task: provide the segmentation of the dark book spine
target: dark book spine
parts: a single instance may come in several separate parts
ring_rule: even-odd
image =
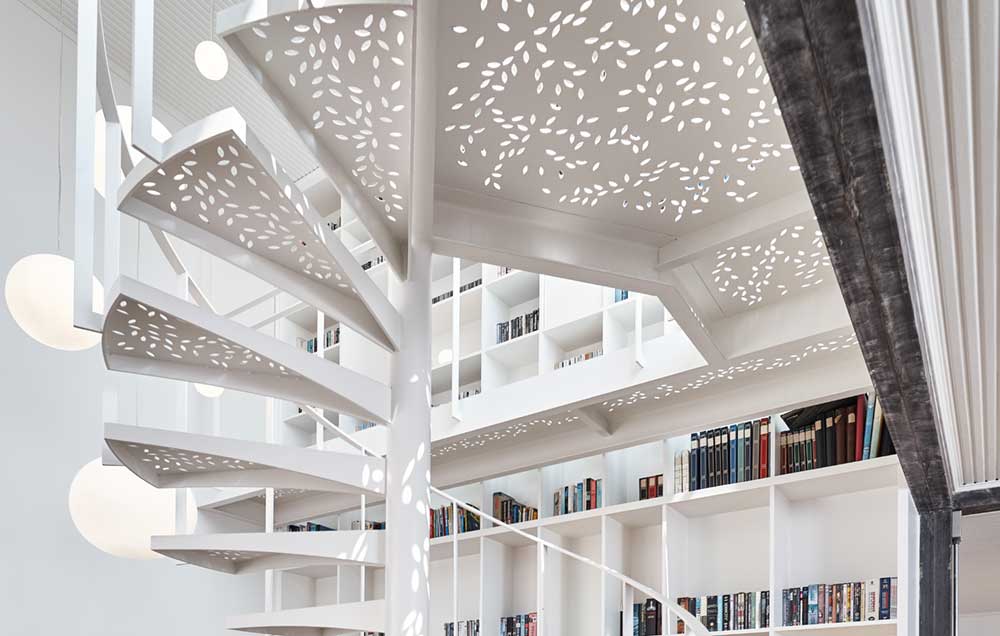
[[[825,442],[827,457],[826,465],[831,466],[836,465],[836,436],[833,416],[829,416],[826,418],[825,429],[826,437]]]
[[[842,410],[837,412],[834,422],[835,432],[836,455],[835,456],[836,465],[840,465],[846,462],[846,421]]]
[[[691,434],[690,451],[688,455],[689,469],[689,490],[693,492],[699,488],[700,481],[699,478],[699,461],[698,438],[698,434]]]
[[[729,429],[725,427],[721,429],[721,436],[722,444],[721,451],[722,463],[721,479],[720,484],[729,484],[729,473],[730,469],[729,460],[729,446],[730,442],[729,437]]]
[[[826,459],[825,436],[823,429],[822,420],[818,420],[814,423],[813,432],[815,436],[816,451],[817,467],[826,467]]]
[[[886,620],[890,618],[891,602],[891,578],[881,578],[879,583],[880,587],[879,594],[879,612],[878,614],[879,620]]]
[[[854,412],[850,412],[847,416],[847,423],[845,429],[846,442],[845,453],[845,461],[850,462],[854,461],[854,456],[856,444],[856,416]]]
[[[700,488],[708,488],[708,467],[707,463],[708,451],[708,445],[707,432],[703,432],[699,433],[699,456]]]

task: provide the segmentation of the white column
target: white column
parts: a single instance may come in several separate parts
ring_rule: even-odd
[[[431,350],[431,239],[433,219],[434,137],[436,126],[435,34],[438,0],[419,0],[415,5],[414,139],[412,199],[406,250],[407,274],[393,294],[393,301],[403,319],[403,331],[399,350],[393,357],[391,384],[393,403],[392,423],[388,430],[387,464],[386,636],[425,636],[429,634],[430,604],[429,575],[430,444]]]

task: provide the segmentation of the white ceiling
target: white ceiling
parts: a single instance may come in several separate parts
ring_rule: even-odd
[[[437,184],[677,236],[717,222],[804,188],[743,3],[738,0],[673,1],[633,0],[589,0],[553,3],[524,0],[447,0],[439,24]]]

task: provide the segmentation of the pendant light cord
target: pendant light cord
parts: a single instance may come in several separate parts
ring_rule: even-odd
[[[64,45],[65,37],[63,30],[64,0],[59,1],[59,26],[57,30],[59,41],[58,83],[57,94],[58,103],[57,110],[58,114],[57,129],[57,225],[56,229],[57,247],[57,253],[61,254],[61,216],[63,201],[63,155],[62,151],[63,137],[62,133],[63,105],[63,87]]]

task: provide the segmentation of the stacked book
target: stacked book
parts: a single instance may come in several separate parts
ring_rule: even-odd
[[[460,286],[459,291],[460,294],[466,291],[479,286],[483,283],[481,278]],[[432,304],[436,304],[453,296],[453,290],[449,290],[432,298]]]
[[[710,631],[720,631],[758,629],[768,628],[770,621],[769,591],[746,592],[713,596],[691,597],[679,597],[677,601],[680,606],[698,618],[701,623]],[[684,620],[677,619],[677,633],[685,633]]]
[[[363,523],[359,520],[353,520],[351,526],[351,530],[384,530],[386,527],[386,521],[366,521]]]
[[[655,599],[648,599],[642,603],[634,603],[632,609],[632,636],[655,636],[661,634],[661,603]],[[622,619],[620,614],[620,625]]]
[[[499,627],[499,636],[537,636],[537,614],[534,612],[530,613],[506,617],[501,617]]]
[[[527,333],[531,333],[538,330],[539,324],[539,310],[537,308],[521,316],[516,317],[506,321],[497,323],[497,344],[502,343],[515,338],[522,336]]]
[[[577,484],[566,486],[557,490],[553,494],[553,516],[600,508],[602,504],[603,487],[601,479],[587,478]]]
[[[511,524],[538,519],[538,509],[517,502],[514,498],[502,492],[495,492],[493,495],[493,517],[507,524]]]
[[[335,529],[316,523],[308,522],[304,524],[292,524],[287,526],[286,531],[289,532],[305,532],[328,531],[334,531]]]
[[[447,505],[430,511],[430,538],[450,536],[455,525],[454,513],[452,505]],[[457,532],[461,533],[480,529],[480,516],[461,507],[457,507]]]
[[[384,255],[377,255],[374,259],[367,261],[361,265],[363,270],[368,270],[374,266],[383,263],[385,259]]]
[[[639,478],[639,500],[652,499],[663,495],[663,474],[656,475]]]
[[[338,324],[326,330],[324,334],[324,348],[328,348],[340,342],[340,328]],[[297,343],[298,347],[305,350],[309,353],[316,353],[318,349],[317,346],[317,338],[314,337],[309,339],[298,338]]]
[[[897,615],[897,577],[885,577],[861,582],[813,585],[784,589],[782,595],[782,605],[783,625],[788,626],[813,625],[832,623],[858,622],[895,619]]]
[[[599,345],[595,350],[578,354],[564,359],[553,366],[556,370],[577,364],[581,362],[599,357],[603,355],[603,348]]]
[[[816,413],[804,421],[801,417],[790,423],[791,430],[780,434],[778,454],[778,461],[782,475],[894,454],[895,450],[885,423],[881,405],[876,397],[862,394],[851,399],[847,405],[841,404],[825,412]]]
[[[477,618],[472,620],[458,621],[457,625],[453,622],[448,622],[444,624],[444,636],[480,636],[479,621]]]
[[[687,492],[721,485],[738,483],[768,477],[770,473],[770,456],[769,452],[770,418],[766,417],[758,420],[691,434],[690,449],[675,455],[675,478],[680,470],[681,480],[675,480],[675,492]]]

